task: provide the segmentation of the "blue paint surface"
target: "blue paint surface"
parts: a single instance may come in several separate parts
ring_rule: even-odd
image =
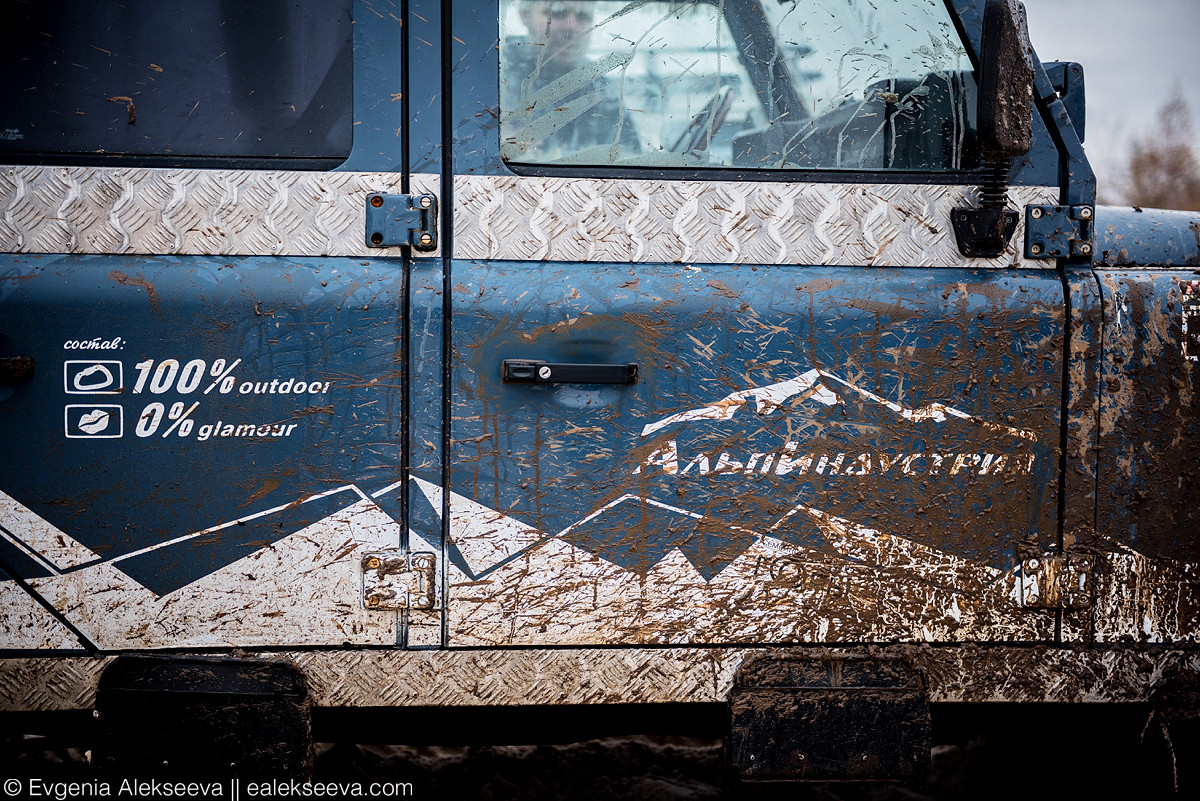
[[[0,458],[7,465],[3,490],[103,557],[111,559],[353,483],[369,494],[400,480],[403,334],[400,313],[403,284],[399,262],[341,259],[6,256],[3,277],[1,355],[26,355],[37,360],[33,381],[0,390]],[[349,491],[322,502],[287,509],[120,564],[156,593],[169,591],[360,499]],[[79,382],[88,389],[105,379],[86,362],[105,362],[115,394],[70,391],[82,371],[92,371]],[[110,351],[63,347],[94,339],[119,345]],[[157,366],[170,358],[180,366],[173,382],[165,369],[156,386]],[[94,411],[119,406],[122,420],[99,418]],[[97,416],[89,436],[72,414]],[[394,492],[376,501],[398,517]],[[139,362],[154,363],[138,392]],[[161,417],[150,433],[155,404],[161,404]],[[192,377],[184,380],[185,367],[196,359]]]
[[[462,495],[633,569],[645,572],[669,550],[678,546],[705,577],[716,573],[768,528],[785,540],[818,545],[825,539],[817,526],[786,515],[797,504],[994,565],[1007,565],[1016,542],[1051,542],[1056,534],[1056,485],[1062,340],[1061,285],[1055,274],[974,271],[594,265],[588,266],[454,262],[451,488]],[[507,358],[568,362],[639,363],[640,382],[630,387],[502,384],[499,363]],[[791,393],[775,408],[729,403],[732,394],[793,379],[815,368],[823,373],[808,391]],[[645,429],[678,413],[724,403],[731,413]],[[931,410],[940,403],[970,417],[908,419],[903,410]]]

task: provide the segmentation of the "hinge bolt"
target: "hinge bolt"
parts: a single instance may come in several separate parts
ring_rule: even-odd
[[[538,370],[538,375],[540,379],[544,380],[548,380],[552,375],[552,371],[550,367],[546,366],[541,366]]]
[[[1039,560],[1035,559],[1030,559],[1027,563],[1029,569],[1037,569],[1039,565]]]
[[[427,209],[431,207],[432,203],[432,199],[428,196],[422,196],[419,200],[420,207]]]
[[[1081,219],[1090,219],[1093,213],[1091,208],[1084,206],[1079,211],[1079,215]]]
[[[1092,246],[1088,243],[1085,242],[1080,244],[1078,249],[1081,254],[1086,256],[1091,254],[1092,250]]]
[[[379,597],[375,595],[370,595],[366,600],[368,606],[374,607],[379,605],[380,601]]]
[[[381,196],[376,195],[371,197],[370,202],[372,206],[377,208],[383,206],[383,200]]]
[[[430,246],[433,242],[433,238],[431,234],[427,233],[422,233],[419,238],[420,243],[424,246]]]
[[[1035,208],[1031,209],[1030,215],[1034,219],[1040,219],[1043,215],[1043,211],[1039,208]]]
[[[376,569],[380,567],[380,559],[373,557],[368,560],[367,565],[368,569]]]
[[[1043,251],[1043,246],[1039,243],[1035,243],[1030,246],[1030,251],[1032,255],[1036,256],[1040,255]]]

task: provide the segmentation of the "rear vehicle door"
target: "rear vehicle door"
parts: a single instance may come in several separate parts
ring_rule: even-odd
[[[343,1],[286,3],[164,2],[58,6],[11,4],[5,16],[5,96],[0,153],[0,354],[6,368],[0,392],[0,558],[4,649],[123,649],[267,646],[405,645],[412,627],[441,631],[433,597],[438,530],[411,534],[406,527],[409,381],[424,370],[440,373],[440,354],[415,367],[408,361],[407,322],[413,299],[404,220],[417,220],[412,236],[433,234],[423,250],[436,258],[437,163],[409,168],[409,136],[404,59],[422,56],[405,48],[398,4]],[[404,195],[428,195],[434,202],[410,212]]]
[[[431,509],[447,512],[447,642],[454,646],[1049,639],[1055,615],[1020,608],[1017,565],[1056,544],[1064,327],[1062,283],[1051,262],[1025,260],[1020,229],[998,259],[964,258],[955,243],[950,214],[974,203],[983,169],[973,136],[979,22],[973,3],[857,2],[497,2],[454,5],[453,198],[448,485],[420,484]],[[1044,124],[1036,118],[1034,151],[1015,169],[1009,207],[1057,201],[1058,160]]]

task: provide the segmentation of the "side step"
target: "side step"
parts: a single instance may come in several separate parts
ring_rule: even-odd
[[[920,780],[927,774],[930,762],[931,722],[925,678],[911,663],[900,657],[878,657],[825,653],[772,655],[746,661],[736,675],[730,701],[732,720],[728,753],[732,768],[742,781],[813,781]]]
[[[124,776],[209,778],[308,777],[312,770],[312,742],[309,704],[303,676],[295,665],[286,661],[147,655],[129,655],[116,658],[99,679],[96,702],[99,735],[92,759],[98,769]]]

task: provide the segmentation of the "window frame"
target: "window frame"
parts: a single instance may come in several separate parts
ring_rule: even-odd
[[[987,171],[982,161],[974,167],[933,171],[925,170],[838,168],[791,168],[759,169],[730,166],[690,167],[630,165],[561,165],[504,160],[497,149],[497,157],[505,170],[516,176],[535,177],[564,177],[777,182],[912,184],[949,185],[976,184]],[[698,0],[719,7],[734,38],[738,57],[753,81],[764,79],[774,90],[786,85],[792,98],[772,97],[772,102],[801,102],[783,60],[746,58],[741,43],[755,40],[743,34],[754,32],[745,20],[752,17],[768,32],[770,41],[774,41],[766,16],[758,6],[757,0]],[[973,71],[977,73],[979,68],[977,41],[970,36],[954,0],[941,0],[944,8]],[[496,77],[497,89],[494,98],[497,121],[500,117],[499,50],[497,45]],[[757,10],[757,14],[730,15],[729,10],[735,6],[743,6]],[[497,43],[501,41],[500,16],[497,12],[492,32]],[[769,75],[761,68],[764,63],[775,66],[774,74]]]

